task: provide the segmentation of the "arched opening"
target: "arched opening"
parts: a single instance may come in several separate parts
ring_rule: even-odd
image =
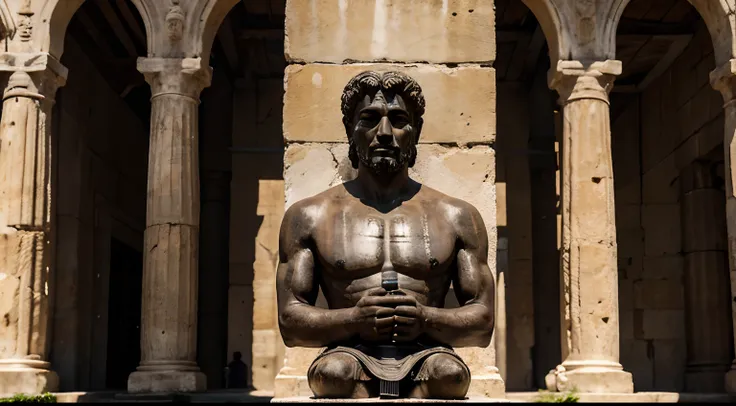
[[[616,81],[611,96],[612,151],[614,166],[619,277],[620,329],[620,353],[622,366],[633,374],[635,391],[724,392],[723,378],[733,358],[732,332],[725,221],[725,194],[723,188],[723,97],[709,85],[709,72],[715,68],[718,59],[706,24],[698,11],[685,0],[652,1],[632,0],[622,12],[616,35],[616,58],[622,61],[623,71]]]
[[[60,378],[60,391],[113,389],[126,390],[128,375],[134,371],[140,359],[140,338],[143,232],[145,228],[150,104],[150,88],[136,68],[136,58],[146,55],[146,29],[137,9],[131,1],[94,0],[85,2],[77,9],[67,27],[61,63],[69,69],[67,84],[57,92],[53,115],[53,133],[58,153],[56,221],[57,228],[56,284],[51,361]]]
[[[284,208],[282,109],[283,97],[285,0],[262,0],[236,3],[222,21],[209,54],[213,73],[212,85],[202,92],[200,111],[200,166],[201,194],[198,338],[198,364],[207,377],[209,389],[250,386],[258,390],[273,390],[274,379],[283,363],[283,346],[276,322],[275,275],[278,246],[278,232]],[[232,364],[234,352],[241,352],[246,372],[244,378],[237,364]]]
[[[494,65],[497,77],[497,110],[496,171],[498,246],[498,285],[505,284],[505,333],[497,329],[497,361],[508,391],[528,391],[545,387],[544,376],[561,362],[559,245],[557,240],[559,216],[558,159],[557,134],[560,128],[554,92],[549,89],[547,79],[550,63],[549,51],[544,33],[534,14],[520,0],[495,0],[497,56]]]

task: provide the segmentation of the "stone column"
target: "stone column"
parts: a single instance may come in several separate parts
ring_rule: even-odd
[[[730,321],[729,288],[725,231],[725,203],[723,194],[718,188],[713,163],[705,161],[695,161],[681,171],[680,182],[682,193],[681,199],[682,245],[685,266],[684,279],[686,311],[687,359],[685,382],[687,392],[724,392],[724,383],[721,378],[728,369],[731,362],[732,327]]]
[[[0,123],[0,316],[0,394],[23,393],[39,393],[58,390],[59,381],[56,372],[52,371],[48,359],[50,343],[54,280],[54,202],[55,150],[51,130],[51,113],[56,90],[65,82],[67,70],[47,54],[5,54],[0,66],[0,71],[11,72],[3,97],[3,108]]]
[[[550,87],[558,91],[563,109],[562,178],[562,230],[561,271],[569,296],[565,307],[570,343],[567,353],[563,349],[564,361],[556,370],[555,386],[557,390],[574,390],[591,393],[633,393],[632,375],[624,371],[619,361],[619,326],[614,193],[608,92],[612,86],[615,76],[621,72],[621,61],[608,60],[585,65],[579,61],[560,61],[550,76]]]
[[[144,266],[142,299],[141,362],[136,372],[131,374],[128,381],[128,391],[132,393],[153,392],[185,392],[200,391],[206,389],[206,379],[196,362],[197,301],[198,289],[198,243],[200,208],[198,154],[198,115],[199,95],[202,89],[210,84],[211,69],[198,58],[177,59],[155,58],[139,58],[138,69],[144,74],[152,89],[152,103],[146,229],[144,235]]]
[[[727,63],[711,72],[710,77],[711,83],[714,88],[722,93],[724,100],[724,144],[726,207],[726,217],[728,253],[730,274],[732,327],[736,330],[736,301],[732,299],[736,298],[736,172],[736,168],[732,164],[736,158],[736,109],[736,59],[732,59]],[[736,360],[734,360],[725,378],[726,390],[730,393],[736,393]],[[733,338],[736,340],[736,333]]]

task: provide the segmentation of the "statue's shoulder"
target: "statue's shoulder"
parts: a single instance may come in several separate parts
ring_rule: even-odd
[[[284,218],[285,222],[297,221],[302,223],[308,220],[317,220],[328,211],[327,209],[338,201],[343,198],[346,189],[341,185],[337,185],[317,194],[300,200],[291,205],[286,211]]]
[[[433,203],[432,204],[440,210],[447,212],[451,212],[451,214],[462,216],[474,216],[480,212],[471,204],[464,200],[450,196],[423,184],[421,188],[421,193],[423,193],[423,199]]]

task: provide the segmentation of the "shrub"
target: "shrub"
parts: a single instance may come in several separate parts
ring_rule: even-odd
[[[540,395],[535,401],[535,403],[576,403],[579,401],[579,397],[574,391],[570,392],[560,393],[555,393],[544,391],[540,391]]]
[[[57,403],[57,397],[50,393],[43,393],[45,394],[37,395],[17,394],[12,397],[8,398],[0,398],[0,403]]]

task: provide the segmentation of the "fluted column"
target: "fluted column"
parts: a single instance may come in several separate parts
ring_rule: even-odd
[[[621,63],[614,59],[585,65],[578,61],[560,61],[550,74],[550,87],[558,91],[563,108],[562,181],[562,238],[561,269],[565,293],[564,311],[566,316],[563,331],[568,330],[568,340],[563,340],[563,363],[557,367],[553,386],[558,390],[575,389],[580,392],[603,393],[633,393],[632,375],[624,371],[619,361],[619,327],[617,257],[613,176],[608,92],[612,87],[615,76],[621,73]]]
[[[714,70],[710,75],[711,85],[722,93],[724,100],[724,147],[726,206],[726,220],[728,248],[728,258],[730,274],[730,295],[732,328],[736,329],[736,278],[736,168],[732,165],[736,158],[736,140],[734,136],[736,132],[736,59],[732,59],[724,65]],[[736,360],[734,360],[725,378],[726,390],[731,393],[736,393]],[[736,340],[736,333],[733,338]]]
[[[51,130],[51,112],[56,91],[65,81],[67,70],[47,54],[6,54],[0,69],[11,74],[3,96],[3,108],[0,123],[0,318],[0,393],[37,393],[58,390],[58,376],[50,367],[48,360],[51,330],[54,260],[54,148]]]
[[[724,392],[724,383],[721,378],[728,369],[731,362],[732,327],[730,322],[729,287],[727,257],[724,194],[719,190],[713,162],[697,160],[681,170],[680,181],[682,192],[680,200],[682,228],[682,249],[685,266],[684,278],[686,313],[687,362],[685,377],[685,389],[689,392]]]
[[[144,266],[142,300],[141,361],[137,371],[131,374],[128,381],[128,391],[133,393],[150,392],[185,392],[200,391],[206,389],[206,379],[196,363],[197,304],[198,290],[198,243],[200,207],[198,153],[198,115],[199,95],[202,89],[210,84],[211,69],[198,58],[177,59],[153,58],[139,58],[138,68],[145,76],[152,89],[152,105],[149,156],[147,214],[144,242]]]

